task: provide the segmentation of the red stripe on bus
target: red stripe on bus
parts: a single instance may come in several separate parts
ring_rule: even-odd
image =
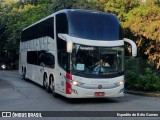
[[[66,78],[70,80],[72,80],[72,75],[68,73],[66,73]]]
[[[71,87],[72,87],[70,83],[66,81],[66,94],[71,94]]]

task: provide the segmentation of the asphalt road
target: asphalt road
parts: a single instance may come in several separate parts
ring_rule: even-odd
[[[139,111],[143,114],[143,111],[160,111],[160,98],[156,97],[152,97],[142,96],[137,95],[125,94],[125,96],[121,98],[114,98],[92,99],[68,99],[63,97],[55,98],[50,94],[45,91],[42,87],[30,81],[24,81],[20,75],[19,76],[18,71],[0,71],[0,111],[118,111]],[[140,120],[138,119],[158,120],[160,119],[160,115],[159,117],[140,117],[142,118],[137,117],[131,118],[133,117],[123,117],[125,118],[118,117],[114,118],[110,117],[80,117],[76,118],[77,119],[97,120],[101,119],[106,120],[116,120],[114,119],[123,120],[127,119]],[[70,120],[75,119],[75,118],[76,117],[65,117],[65,120]],[[64,118],[57,117],[53,117],[55,118],[44,118],[47,119],[54,119],[58,120]],[[18,118],[11,118],[16,120]],[[31,119],[29,118],[24,118],[27,119]]]

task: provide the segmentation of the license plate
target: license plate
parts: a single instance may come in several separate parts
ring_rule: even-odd
[[[95,92],[95,94],[93,95],[98,96],[104,96],[105,94],[105,92]]]

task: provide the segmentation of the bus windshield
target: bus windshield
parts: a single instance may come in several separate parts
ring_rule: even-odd
[[[110,41],[123,39],[121,37],[121,28],[118,20],[115,16],[111,14],[91,12],[83,12],[79,11],[75,12],[73,11],[68,14],[69,28],[69,35],[75,37],[86,39],[95,40],[105,40]]]
[[[124,50],[123,46],[119,47],[103,47],[87,46],[78,44],[74,44],[73,46],[73,50],[71,56],[71,73],[74,75],[76,75],[84,77],[104,77],[104,78],[108,76],[113,77],[119,76],[120,74],[124,74]]]

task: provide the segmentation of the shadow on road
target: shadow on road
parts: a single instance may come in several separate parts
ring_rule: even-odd
[[[5,80],[0,79],[0,89],[11,88],[13,88],[12,84]]]
[[[121,99],[119,98],[114,99],[116,98],[66,98],[62,96],[58,96],[60,97],[55,99],[59,99],[60,101],[64,100],[62,101],[65,102],[69,104],[85,104],[83,103],[88,104],[96,104],[101,103],[99,104],[103,103],[107,103],[111,104],[112,103],[117,103],[121,101],[116,99]]]

